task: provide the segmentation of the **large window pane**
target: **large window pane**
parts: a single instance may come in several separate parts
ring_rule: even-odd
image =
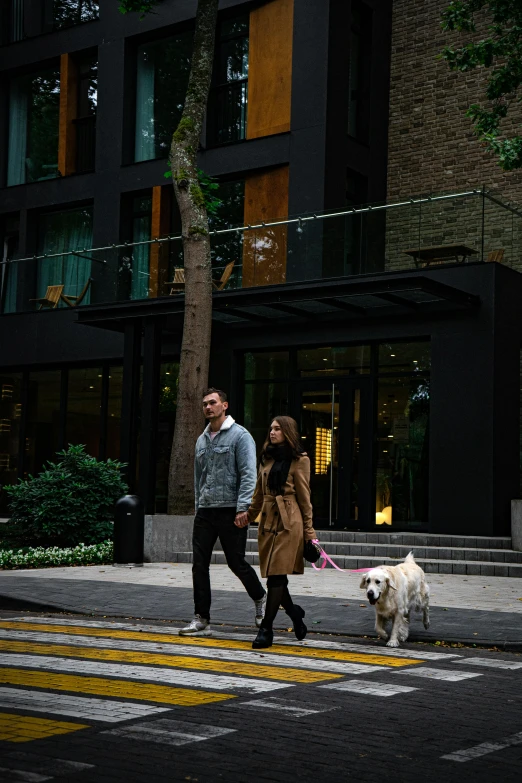
[[[141,299],[149,297],[149,287],[150,273],[149,269],[150,255],[150,244],[141,245],[137,244],[132,250],[131,285],[130,299]],[[132,242],[137,243],[147,241],[151,239],[151,223],[152,201],[151,196],[140,196],[133,199],[132,234]]]
[[[245,385],[245,400],[244,425],[252,435],[256,443],[258,453],[263,444],[268,432],[270,424],[274,416],[288,414],[288,386],[284,383],[257,383]]]
[[[94,171],[95,165],[95,142],[98,78],[98,68],[97,55],[82,57],[78,62],[78,95],[77,116],[75,120],[76,134],[76,173]]]
[[[429,371],[431,362],[430,342],[412,342],[410,343],[384,343],[379,346],[379,373],[389,373],[416,372]]]
[[[44,297],[48,286],[64,285],[64,294],[71,296],[80,296],[89,280],[91,272],[91,258],[74,255],[71,251],[81,251],[92,246],[92,207],[84,207],[61,212],[55,212],[42,215],[39,222],[39,254],[60,254],[55,257],[41,260],[38,266],[37,297]],[[90,304],[90,288],[82,300],[82,304]],[[59,306],[67,306],[63,303]]]
[[[29,390],[27,432],[25,448],[25,464],[24,473],[34,475],[40,472],[47,460],[54,460],[59,446],[60,406],[60,396],[61,374],[59,370],[34,372],[29,375]]]
[[[7,495],[2,489],[6,486],[16,483],[18,474],[19,433],[21,413],[22,373],[1,373],[0,378],[0,516],[5,516],[7,508]]]
[[[167,509],[169,468],[176,413],[179,366],[178,362],[161,363],[157,448],[156,481],[156,513],[166,513]],[[201,416],[201,430],[206,426],[202,415]]]
[[[378,385],[377,439],[376,507],[376,523],[386,530],[390,524],[404,527],[415,527],[427,522],[428,514],[429,434],[429,412],[430,390],[428,377],[410,377],[399,378],[380,378]]]
[[[217,144],[235,142],[246,138],[247,101],[248,97],[248,64],[249,42],[248,35],[249,29],[248,16],[222,21],[219,30],[212,92],[210,98],[211,111],[209,115],[211,119],[209,134],[212,143]]]
[[[102,381],[102,368],[85,368],[83,369],[73,369],[69,370],[67,412],[66,438],[67,444],[84,445],[88,454],[97,458],[99,453]]]
[[[172,137],[180,119],[184,103],[190,68],[193,32],[187,31],[168,39],[146,44],[138,48],[137,61],[135,160],[140,161],[167,157]]]
[[[220,182],[215,192],[217,198],[220,202],[213,214],[209,215],[209,225],[212,230],[219,230],[243,225],[244,213],[244,198],[245,184],[244,180],[235,180],[236,181]],[[234,261],[234,266],[232,274],[227,285],[228,288],[236,288],[241,286],[242,274],[242,268],[241,264],[242,252],[243,232],[235,232],[222,235],[211,235],[211,250],[213,274],[213,278],[219,280],[222,275],[227,264]]]
[[[245,353],[245,380],[273,379],[277,378],[284,379],[288,377],[289,363],[289,351],[281,351],[277,352],[273,352]]]
[[[17,214],[16,216],[7,216],[4,221],[3,230],[3,245],[0,259],[2,263],[0,267],[0,312],[5,313],[16,312],[16,301],[18,270],[18,264],[12,261],[18,256],[19,242],[19,218]]]
[[[368,373],[370,369],[370,346],[347,346],[343,347],[327,347],[303,349],[297,352],[297,364],[299,377],[326,377],[343,375]]]
[[[97,19],[99,15],[99,3],[95,0],[54,0],[53,7],[53,19],[55,28],[63,28],[79,24]]]
[[[11,81],[9,100],[9,128],[7,185],[14,185],[58,177],[58,143],[60,76],[59,69],[55,68],[16,78]]]
[[[122,397],[123,375],[123,368],[121,367],[111,367],[109,370],[109,389],[107,419],[107,434],[106,457],[118,460],[120,457],[120,438]]]

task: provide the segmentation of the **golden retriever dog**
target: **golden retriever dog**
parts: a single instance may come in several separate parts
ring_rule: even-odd
[[[387,641],[387,647],[397,647],[408,638],[410,615],[411,611],[422,612],[424,628],[429,629],[429,587],[425,580],[425,575],[423,571],[416,563],[411,551],[402,563],[396,566],[383,566],[372,569],[363,576],[359,587],[365,590],[369,603],[375,607],[376,615],[375,629],[379,637]],[[384,626],[389,619],[393,622],[389,638]]]

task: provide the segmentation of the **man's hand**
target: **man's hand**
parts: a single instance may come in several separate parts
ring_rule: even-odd
[[[238,512],[235,518],[234,523],[237,527],[242,528],[248,526],[249,522],[248,517],[248,513],[246,512]]]

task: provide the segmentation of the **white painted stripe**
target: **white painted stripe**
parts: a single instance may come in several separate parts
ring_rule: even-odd
[[[299,717],[331,711],[340,707],[316,708],[305,708],[301,706],[297,706],[299,702],[292,702],[275,697],[268,697],[268,698],[236,703],[234,707],[245,707],[264,710],[274,710],[293,715],[295,717]]]
[[[306,640],[301,642],[289,636],[274,636],[274,643],[278,644],[323,649],[331,649],[383,656],[416,658],[428,660],[445,660],[462,657],[453,653],[441,653],[414,649],[392,648],[363,643],[358,644],[317,640]],[[24,617],[9,617],[10,621],[56,625],[73,626],[80,626],[95,629],[108,629],[138,631],[178,636],[180,629],[158,625],[101,622],[82,619],[43,618],[22,616]],[[253,634],[225,633],[212,630],[211,636],[206,638],[247,641],[252,641]]]
[[[455,663],[461,663],[476,666],[501,669],[504,670],[513,670],[522,668],[522,662],[518,662],[485,658],[467,658],[459,661],[455,661]]]
[[[38,769],[38,773],[25,770],[15,769],[9,769],[4,767],[0,767],[0,775],[7,772],[9,776],[1,777],[2,780],[8,781],[24,781],[27,783],[42,783],[43,781],[52,780],[55,776],[70,775],[92,768],[96,765],[76,761],[72,761],[35,754],[34,752],[28,753],[21,751],[12,751],[7,758],[15,762],[24,762]]]
[[[497,742],[487,742],[445,755],[441,756],[442,759],[450,760],[458,762],[466,762],[485,755],[513,746],[522,744],[522,731],[506,738],[502,739]]]
[[[156,707],[139,703],[100,699],[101,698],[72,696],[65,694],[13,688],[0,687],[0,708],[16,709],[37,712],[65,715],[73,717],[109,723],[113,723],[145,717],[149,715],[170,711],[168,707]]]
[[[195,645],[169,644],[167,639],[165,643],[151,642],[95,637],[87,637],[75,635],[29,631],[8,630],[0,628],[0,639],[4,639],[28,642],[50,643],[101,649],[129,650],[221,660],[306,669],[351,675],[361,673],[370,673],[375,670],[386,671],[390,668],[385,666],[326,660],[243,650],[206,647],[199,647]],[[254,639],[253,634],[248,640]]]
[[[362,680],[349,680],[340,682],[336,684],[319,686],[320,687],[338,691],[358,693],[383,697],[388,697],[417,690],[417,688],[411,687],[406,687]]]
[[[450,682],[455,682],[484,675],[479,673],[465,672],[460,671],[460,672],[444,669],[438,669],[427,667],[415,667],[406,669],[400,669],[398,673],[432,679],[442,680]]]
[[[126,739],[158,743],[173,746],[179,746],[195,742],[199,742],[232,733],[238,730],[206,725],[201,725],[170,719],[161,719],[145,723],[141,723],[102,732],[102,734],[122,737]]]
[[[52,670],[60,672],[72,672],[89,675],[131,680],[159,682],[171,685],[215,690],[242,691],[257,693],[296,686],[286,683],[235,676],[212,674],[167,668],[137,665],[119,664],[48,656],[13,654],[0,654],[0,666],[25,667],[37,670]]]
[[[47,776],[23,770],[11,769],[0,767],[0,771],[1,779],[5,781],[12,781],[12,783],[19,781],[27,783],[42,783],[45,781],[52,780],[52,776]]]

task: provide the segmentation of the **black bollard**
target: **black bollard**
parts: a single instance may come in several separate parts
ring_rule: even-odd
[[[136,495],[125,495],[118,500],[115,505],[114,532],[114,565],[143,565],[144,545],[144,508],[141,499]]]

